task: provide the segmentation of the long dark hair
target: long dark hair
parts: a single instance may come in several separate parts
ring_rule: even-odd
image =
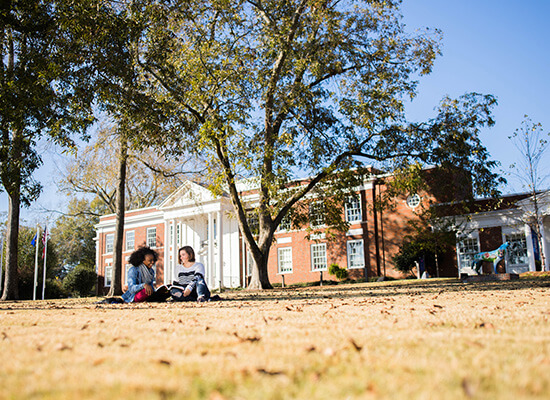
[[[149,247],[145,246],[141,247],[136,250],[130,255],[128,260],[130,264],[137,267],[142,264],[144,260],[146,255],[149,254],[153,255],[154,261],[155,263],[158,259],[158,253],[154,250]]]
[[[178,251],[178,260],[181,265],[182,262],[180,254],[183,249],[189,256],[189,261],[194,262],[195,262],[195,253],[192,247],[190,246],[182,246]]]

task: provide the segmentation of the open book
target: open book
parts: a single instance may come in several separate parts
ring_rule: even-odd
[[[179,289],[182,291],[186,290],[184,289],[186,288],[177,284],[165,284],[161,286],[157,288],[156,288],[155,292],[162,293],[167,293],[169,294],[171,288],[174,288]]]

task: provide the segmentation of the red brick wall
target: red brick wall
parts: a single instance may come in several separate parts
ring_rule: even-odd
[[[159,258],[156,264],[156,278],[157,286],[163,285],[164,279],[164,265],[163,261],[164,251],[164,223],[150,225],[124,230],[123,247],[123,257],[125,259],[136,249],[146,244],[147,234],[147,228],[156,227],[157,245],[154,249],[158,253]],[[98,294],[104,294],[109,291],[109,287],[104,288],[106,259],[113,259],[113,253],[106,254],[105,249],[106,235],[115,232],[101,233],[98,238],[99,254],[98,277]],[[134,231],[134,250],[126,250],[125,244],[126,230]],[[122,282],[124,287],[126,282],[125,269],[126,261],[123,261],[122,272]],[[102,217],[101,222],[105,221]],[[110,216],[105,218],[109,220]],[[140,213],[146,213],[145,211]]]
[[[343,233],[333,233],[335,237],[331,241],[324,239],[318,242],[327,244],[327,264],[337,263],[340,267],[347,268],[348,264],[347,253],[347,241],[362,239],[364,247],[365,268],[356,268],[348,270],[351,279],[365,279],[365,270],[368,278],[378,276],[376,251],[373,206],[372,208],[373,191],[369,189],[361,192],[363,222],[350,225],[350,230],[363,229],[363,234],[347,236]],[[411,219],[418,218],[413,210],[407,206],[405,198],[397,198],[392,210],[377,211],[376,216],[378,224],[378,236],[380,275],[384,275],[397,278],[403,277],[402,273],[394,269],[392,258],[398,251],[404,236],[412,232],[408,223]],[[320,271],[311,271],[311,244],[316,242],[304,238],[308,234],[304,231],[292,231],[292,232],[276,234],[274,238],[291,237],[291,243],[279,243],[275,240],[271,248],[268,266],[269,278],[271,283],[282,283],[282,277],[278,272],[278,248],[292,247],[293,272],[285,275],[285,284],[320,281]],[[323,280],[337,280],[325,270],[323,274]],[[427,204],[433,199],[425,194],[421,197],[423,204]],[[379,195],[380,186],[376,186],[377,196]]]

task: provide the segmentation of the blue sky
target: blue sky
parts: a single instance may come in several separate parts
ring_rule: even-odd
[[[459,1],[437,0],[404,0],[402,11],[408,32],[421,27],[440,28],[443,33],[442,56],[436,61],[432,74],[421,78],[419,89],[419,94],[409,107],[408,114],[411,119],[423,120],[434,115],[433,109],[446,94],[456,97],[468,92],[475,92],[496,95],[499,104],[494,111],[496,125],[483,131],[482,140],[494,159],[501,163],[501,169],[506,172],[510,171],[509,166],[518,159],[518,152],[508,138],[521,124],[526,113],[533,122],[541,122],[546,133],[550,130],[550,55],[548,42],[550,38],[550,26],[547,20],[550,15],[550,0],[463,0]],[[523,191],[521,184],[512,177],[507,177],[509,184],[501,190],[506,193]]]
[[[502,163],[502,171],[509,171],[508,166],[518,159],[517,151],[508,138],[521,124],[526,113],[535,122],[540,122],[547,133],[550,129],[550,55],[548,42],[550,38],[550,25],[546,22],[550,14],[550,0],[463,0],[459,1],[441,0],[404,0],[402,10],[409,33],[421,27],[439,28],[443,33],[442,56],[437,59],[432,74],[421,78],[418,95],[408,108],[408,115],[411,119],[420,121],[434,116],[434,109],[445,94],[455,98],[469,91],[495,95],[498,99],[499,105],[494,111],[496,126],[483,131],[482,140],[494,159]],[[31,225],[38,220],[43,223],[48,217],[52,221],[58,215],[42,211],[46,209],[63,209],[64,200],[56,192],[54,179],[58,172],[59,157],[45,146],[41,151],[46,164],[36,175],[45,187],[45,191],[37,202],[28,210],[23,210],[24,223]],[[509,177],[510,184],[502,190],[506,193],[523,191],[522,186],[515,180]],[[7,210],[8,202],[6,194],[0,194],[0,213]]]

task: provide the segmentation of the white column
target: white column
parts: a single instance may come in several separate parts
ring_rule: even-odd
[[[172,274],[169,278],[171,283],[173,281],[174,277],[175,266],[179,263],[178,258],[178,244],[176,240],[177,236],[177,225],[180,223],[178,219],[174,219],[172,220],[171,239],[172,246],[171,250],[172,260],[171,264],[172,268],[171,274]]]
[[[170,278],[172,274],[171,264],[170,259],[171,239],[170,234],[170,229],[171,221],[165,219],[164,240],[164,256],[163,254],[164,262],[164,284],[170,283]]]
[[[542,246],[542,251],[544,255],[545,259],[544,260],[544,266],[542,266],[542,270],[544,271],[548,271],[550,270],[549,257],[549,253],[550,247],[548,244],[547,240],[548,236],[549,236],[545,230],[544,222],[543,221],[540,225],[541,238]]]
[[[213,214],[211,211],[208,215],[208,235],[207,239],[208,247],[208,272],[209,270],[208,277],[208,285],[213,288],[215,287],[216,278],[215,274],[214,261],[214,233]]]
[[[221,210],[217,212],[217,243],[218,255],[217,259],[218,267],[218,277],[220,291],[223,287],[223,232],[222,225],[223,217],[223,213]]]
[[[536,270],[535,259],[535,255],[533,243],[533,238],[530,226],[526,223],[524,226],[525,235],[526,239],[527,249],[529,264],[529,271],[534,271]]]

